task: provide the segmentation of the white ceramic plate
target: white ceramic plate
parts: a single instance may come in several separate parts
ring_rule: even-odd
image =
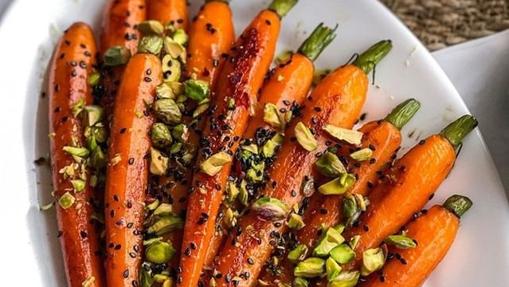
[[[19,0],[14,2],[0,26],[0,73],[2,104],[0,115],[0,130],[3,138],[0,142],[0,177],[3,189],[0,205],[0,241],[3,251],[0,272],[4,286],[65,286],[60,252],[56,237],[55,212],[39,212],[39,205],[51,201],[48,169],[35,167],[33,160],[48,154],[47,132],[47,98],[40,98],[45,72],[54,44],[61,31],[75,21],[85,21],[97,26],[104,0]],[[369,119],[376,119],[385,115],[394,105],[412,96],[421,101],[423,108],[412,122],[403,130],[404,135],[414,131],[414,138],[405,138],[404,147],[412,146],[421,137],[440,130],[446,123],[468,112],[458,93],[426,50],[410,32],[379,3],[373,0],[303,0],[285,19],[278,50],[296,48],[314,26],[323,21],[330,25],[340,24],[340,35],[318,60],[317,65],[322,68],[332,68],[345,62],[354,52],[363,50],[376,41],[386,38],[393,39],[394,50],[377,68],[376,85],[371,86],[369,99],[365,109]],[[442,202],[449,194],[458,193],[468,195],[475,203],[473,209],[464,217],[458,238],[447,256],[427,282],[426,286],[464,287],[469,286],[509,286],[509,206],[496,170],[480,134],[476,132],[464,142],[464,148],[454,170],[435,197],[433,202]],[[241,31],[247,23],[268,1],[248,1],[236,0],[232,3],[237,31]],[[193,13],[202,0],[193,1]]]

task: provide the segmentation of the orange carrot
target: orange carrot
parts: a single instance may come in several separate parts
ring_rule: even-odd
[[[246,29],[234,46],[223,67],[213,91],[215,103],[203,134],[205,140],[201,147],[198,161],[203,166],[212,161],[220,160],[219,169],[214,171],[202,167],[202,172],[196,172],[193,179],[193,190],[189,198],[182,248],[182,254],[177,281],[178,286],[196,286],[199,280],[208,247],[214,232],[216,219],[223,196],[223,191],[232,165],[228,160],[236,151],[240,137],[246,128],[251,107],[256,104],[257,94],[272,60],[280,28],[281,17],[292,7],[287,6],[278,13],[271,10],[263,10]],[[282,2],[288,4],[289,0],[276,0],[276,3]],[[229,108],[230,101],[234,101],[234,109]]]
[[[425,213],[407,225],[405,235],[416,243],[416,248],[401,249],[396,246],[389,249],[389,257],[384,266],[383,270],[371,275],[367,282],[359,284],[365,287],[386,286],[417,287],[422,285],[426,279],[446,255],[450,247],[454,242],[459,226],[459,218],[471,207],[472,203],[466,196],[454,195],[447,200],[443,206],[435,205]]]
[[[138,281],[143,248],[142,241],[145,198],[148,184],[148,160],[146,156],[149,151],[151,144],[148,133],[153,122],[153,117],[148,115],[138,116],[145,113],[146,106],[154,100],[156,86],[160,84],[162,79],[161,63],[157,57],[147,54],[137,54],[130,59],[120,85],[118,94],[120,99],[115,106],[108,156],[107,179],[106,185],[105,204],[107,255],[106,261],[107,279],[108,286],[135,286]]]
[[[95,63],[96,45],[91,27],[83,23],[74,23],[65,33],[58,43],[51,63],[49,85],[49,95],[51,159],[53,175],[53,185],[58,202],[57,207],[57,216],[60,235],[59,237],[64,258],[65,270],[68,286],[74,287],[89,286],[104,286],[102,259],[100,255],[98,231],[92,220],[93,208],[91,204],[94,199],[93,189],[90,185],[90,171],[85,162],[84,155],[77,156],[72,149],[80,148],[85,149],[85,127],[77,116],[75,107],[90,105],[92,101],[91,88],[88,83],[89,76]],[[84,158],[78,161],[73,158]]]
[[[147,19],[156,20],[164,24],[169,24],[175,26],[175,28],[182,28],[185,30],[187,29],[189,20],[188,19],[187,3],[186,0],[147,0]]]

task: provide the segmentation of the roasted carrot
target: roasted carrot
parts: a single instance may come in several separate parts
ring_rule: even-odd
[[[265,122],[264,117],[265,115],[264,110],[267,105],[272,105],[281,115],[291,113],[293,109],[299,107],[304,101],[308,93],[312,83],[314,71],[313,61],[317,59],[320,54],[336,37],[335,33],[337,26],[333,29],[326,27],[321,22],[309,37],[305,40],[296,53],[292,53],[287,61],[281,64],[271,72],[271,76],[264,85],[261,91],[259,100],[254,115],[250,120],[246,130],[243,136],[248,142],[256,142],[255,133],[262,130],[267,133],[274,132],[284,132],[285,127],[288,123],[281,123],[281,127],[275,127]],[[206,266],[209,266],[216,254],[226,234],[226,230],[222,230],[222,224],[218,225],[207,254]],[[274,156],[269,156],[266,160],[272,160]],[[284,121],[290,120],[290,117]],[[234,176],[239,177],[235,173]]]
[[[477,126],[477,121],[472,116],[466,115],[447,126],[440,134],[431,136],[421,141],[401,158],[395,164],[387,173],[383,182],[373,190],[369,198],[371,202],[366,211],[360,218],[358,224],[346,232],[347,238],[356,235],[361,235],[355,249],[357,264],[361,258],[364,251],[377,246],[388,236],[395,233],[416,213],[421,209],[447,176],[452,168],[456,158],[455,148],[459,145],[464,137]]]
[[[453,195],[445,202],[443,206],[435,205],[425,213],[407,225],[405,235],[416,242],[416,248],[401,249],[396,247],[389,248],[389,258],[385,264],[383,270],[371,275],[367,282],[361,283],[360,286],[370,287],[379,286],[386,286],[417,287],[422,285],[425,280],[436,267],[440,263],[447,253],[454,241],[459,227],[459,218],[470,208],[472,204],[471,200],[466,197],[458,195]]]
[[[227,1],[207,1],[193,20],[190,29],[188,48],[187,64],[186,69],[189,77],[194,76],[201,80],[207,81],[212,85],[217,74],[221,58],[221,56],[229,51],[234,41],[234,27],[232,19],[232,13]]]
[[[371,71],[367,65],[347,65],[336,70],[323,79],[310,96],[310,103],[305,105],[300,122],[290,126],[289,131],[277,158],[269,169],[270,183],[261,193],[262,199],[279,202],[288,208],[298,205],[305,196],[301,189],[301,183],[311,176],[314,163],[317,155],[327,148],[326,142],[330,140],[323,128],[328,124],[345,128],[351,128],[359,116],[366,97],[368,82],[366,72]],[[252,210],[241,218],[237,227],[228,238],[218,256],[219,260],[215,267],[222,276],[216,282],[217,286],[251,286],[255,283],[262,268],[287,226],[279,220],[274,222],[274,218],[267,218],[266,213],[272,213],[263,209],[256,211]],[[370,60],[365,62],[372,66],[383,58],[391,48],[391,41],[383,41],[374,46],[378,49],[370,49],[359,58]],[[302,135],[300,126],[309,127],[307,138],[313,136],[316,144],[306,145],[304,141],[295,141]],[[287,211],[279,215],[284,219],[288,215]],[[256,209],[258,200],[250,207]]]
[[[68,286],[75,287],[86,286],[104,286],[102,260],[100,256],[99,237],[97,229],[92,220],[94,194],[90,182],[90,171],[85,161],[88,151],[85,147],[85,126],[77,116],[76,110],[85,105],[90,105],[92,101],[91,88],[88,83],[89,76],[95,63],[96,45],[93,33],[90,27],[83,23],[74,23],[65,33],[58,43],[51,62],[48,91],[49,95],[51,159],[55,195],[58,199],[57,214],[60,238]],[[80,149],[86,154],[76,155],[77,150],[72,149]]]
[[[348,192],[351,194],[367,195],[377,180],[379,173],[394,157],[401,144],[401,136],[400,129],[413,117],[420,107],[419,102],[411,98],[397,106],[384,120],[370,122],[364,125],[360,130],[364,135],[362,141],[361,148],[368,148],[372,150],[371,159],[358,163],[353,160],[349,160],[347,167],[349,172],[356,175],[357,180]],[[299,243],[305,245],[309,248],[313,248],[319,238],[317,234],[324,230],[341,222],[343,217],[341,205],[343,195],[324,195],[320,193],[314,193],[310,199],[310,203],[303,216],[305,226],[296,233],[296,238]],[[293,266],[284,255],[284,259],[276,273],[268,272],[262,277],[264,282],[270,282],[276,279],[282,282],[292,283],[293,277]],[[352,152],[352,147],[346,147],[339,150],[339,157],[346,157]]]
[[[188,200],[187,214],[183,239],[181,261],[177,278],[177,286],[196,286],[199,280],[208,246],[214,233],[216,220],[223,196],[223,192],[231,167],[231,157],[238,147],[239,140],[246,128],[249,115],[257,100],[257,95],[273,57],[281,23],[281,19],[291,8],[296,0],[275,0],[271,5],[271,9],[263,10],[245,30],[231,50],[214,87],[213,92],[215,103],[205,128],[198,160],[203,168],[194,175],[192,192]],[[235,108],[228,107],[233,100]],[[210,171],[210,165],[215,168]]]
[[[104,56],[109,48],[119,47],[126,48],[132,56],[137,52],[138,42],[140,35],[135,26],[145,20],[146,14],[146,9],[145,0],[110,0],[106,6],[102,21],[102,30],[100,48],[100,54]],[[107,118],[110,120],[116,95],[122,76],[125,65],[111,66],[104,66],[103,73],[104,76],[103,81],[104,91],[99,103],[104,107]]]
[[[118,94],[121,100],[116,103],[114,111],[108,155],[107,180],[106,184],[105,205],[107,256],[106,260],[107,282],[109,286],[137,286],[143,249],[142,243],[144,210],[145,200],[148,182],[148,161],[147,156],[151,143],[148,134],[154,118],[146,113],[147,105],[154,100],[156,86],[160,84],[162,80],[161,62],[157,57],[147,54],[137,54],[130,59],[120,85]]]
[[[187,29],[189,20],[188,21],[187,0],[147,0],[147,19],[156,20],[166,25],[167,24],[173,25],[176,28],[182,28],[185,30]]]

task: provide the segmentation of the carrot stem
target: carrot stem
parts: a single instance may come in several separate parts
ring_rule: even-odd
[[[269,9],[275,11],[281,18],[283,17],[297,4],[298,0],[272,0],[274,1],[270,4]]]
[[[310,36],[305,40],[298,50],[298,52],[302,54],[308,58],[312,61],[316,60],[325,48],[335,39],[336,35],[335,31],[336,31],[338,27],[337,23],[334,28],[330,28],[326,26],[321,22],[314,30]]]
[[[408,99],[397,106],[392,110],[390,114],[386,116],[385,121],[389,122],[394,126],[399,129],[403,128],[412,118],[417,112],[420,108],[420,102],[414,99]]]
[[[392,40],[383,40],[378,42],[372,46],[367,50],[361,54],[359,56],[352,64],[360,68],[367,74],[389,53],[392,48]]]
[[[478,125],[478,123],[474,116],[469,115],[465,115],[450,124],[439,133],[445,138],[455,147],[461,144],[462,140]]]
[[[443,207],[447,209],[451,212],[453,213],[459,218],[467,211],[470,209],[473,204],[473,202],[468,197],[460,195],[453,195],[450,197],[444,202]]]

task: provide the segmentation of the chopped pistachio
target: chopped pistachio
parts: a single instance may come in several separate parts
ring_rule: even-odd
[[[224,215],[224,221],[226,225],[230,228],[236,226],[237,221],[236,216],[236,212],[234,212],[231,208],[227,208]]]
[[[162,83],[156,87],[156,94],[158,99],[175,99],[176,97],[175,93],[174,92],[169,83]]]
[[[339,275],[342,270],[341,266],[336,262],[337,261],[330,257],[326,260],[325,264],[327,277],[328,281],[332,281],[334,279],[339,276]]]
[[[151,211],[155,210],[160,204],[160,203],[159,199],[155,199],[154,201],[147,205],[146,204],[146,209],[150,210]]]
[[[179,124],[174,127],[173,126],[172,133],[173,137],[180,142],[185,142],[188,140],[189,136],[189,131],[188,127],[184,124]]]
[[[309,197],[315,192],[314,179],[313,177],[309,177],[304,179],[301,185],[301,190],[305,197]]]
[[[153,215],[160,215],[158,216],[168,215],[172,214],[173,210],[173,206],[171,204],[167,203],[162,203],[153,211]]]
[[[249,145],[243,145],[240,147],[244,150],[251,152],[253,154],[258,154],[259,150],[258,151],[258,146],[255,144],[253,143]]]
[[[326,261],[321,258],[314,257],[310,257],[298,263],[294,270],[294,276],[308,278],[318,277],[322,275],[324,272],[325,266],[325,262]]]
[[[239,190],[235,183],[231,181],[230,180],[227,184],[226,190],[227,192],[227,198],[229,202],[234,202],[239,194],[240,191]]]
[[[216,287],[217,285],[217,281],[216,283],[215,277],[212,276],[209,281],[209,286],[212,287]]]
[[[177,105],[174,100],[170,99],[159,99],[161,100],[156,100],[153,107],[156,117],[162,121],[167,124],[177,124],[181,122],[182,117],[182,113]]]
[[[340,273],[333,281],[329,282],[329,283],[328,287],[353,287],[357,285],[360,275],[361,274],[357,271],[347,271],[345,270]]]
[[[358,206],[355,197],[350,194],[347,194],[344,198],[342,204],[342,208],[343,214],[346,219],[346,224],[350,226],[355,222],[356,222],[361,213],[361,211]]]
[[[80,99],[74,102],[71,107],[72,112],[73,116],[77,116],[82,112],[84,107],[85,107],[85,102],[83,98],[80,98]]]
[[[265,158],[270,158],[274,156],[276,150],[283,142],[283,136],[279,133],[277,133],[263,145],[262,149],[262,153]]]
[[[346,173],[347,171],[344,165],[334,153],[327,151],[315,162],[317,169],[322,175],[330,177],[336,177],[343,173]]]
[[[87,158],[89,155],[89,151],[87,148],[81,147],[64,146],[63,149],[65,152],[73,156],[76,156],[82,158]]]
[[[174,255],[175,255],[176,251],[172,245],[166,242],[162,242],[161,241],[153,243],[147,247],[145,254],[146,259],[150,262],[158,264],[162,264],[166,263],[171,260]]]
[[[155,282],[160,283],[162,283],[171,278],[167,275],[165,274],[155,274],[153,277]]]
[[[343,224],[339,224],[333,227],[331,228],[333,228],[341,234],[342,234],[345,229],[346,226]]]
[[[93,276],[89,276],[87,279],[82,282],[82,287],[90,287],[94,285],[95,281],[95,277]]]
[[[162,287],[173,287],[174,283],[173,285],[173,279],[171,278],[169,278],[163,282]]]
[[[262,161],[260,163],[252,164],[251,168],[248,169],[246,173],[246,179],[250,182],[255,183],[262,182],[263,180],[264,171],[265,167],[265,163],[266,162]]]
[[[358,150],[350,154],[350,157],[355,160],[361,162],[361,161],[365,161],[371,159],[373,152],[370,148],[364,148],[359,150]]]
[[[76,192],[80,192],[83,191],[86,185],[86,182],[84,180],[80,179],[75,179],[70,181],[73,187]]]
[[[67,192],[66,192],[59,198],[58,202],[61,208],[66,209],[70,208],[74,203],[76,199],[75,198],[71,193]]]
[[[282,52],[276,57],[276,59],[275,60],[278,65],[284,64],[288,62],[291,58],[293,54],[293,51],[287,50]]]
[[[394,246],[400,249],[407,249],[414,248],[417,246],[415,242],[410,237],[403,235],[390,235],[383,241],[386,243]]]
[[[361,236],[359,235],[354,235],[356,236],[351,237],[348,244],[349,244],[350,248],[351,247],[354,251],[358,245],[359,241]]]
[[[303,228],[305,225],[305,224],[301,216],[295,213],[291,213],[289,217],[288,223],[288,227],[291,229],[299,230]]]
[[[336,139],[344,141],[354,145],[360,145],[362,140],[363,134],[362,132],[346,129],[339,127],[333,125],[327,124],[323,129]]]
[[[302,244],[298,244],[297,246],[288,253],[287,257],[290,262],[296,263],[296,262],[304,260],[306,257],[308,252],[308,248],[306,245]]]
[[[200,80],[188,79],[184,84],[184,92],[187,97],[198,102],[202,101],[210,96],[210,92],[209,85],[207,82]]]
[[[137,28],[143,36],[154,35],[162,35],[164,32],[164,27],[161,23],[161,22],[154,20],[147,20],[137,24]]]
[[[353,186],[356,181],[356,179],[353,175],[345,173],[340,175],[341,176],[320,186],[318,189],[319,192],[325,195],[337,195],[342,194],[346,192]]]
[[[150,271],[145,268],[140,268],[141,275],[140,276],[140,281],[141,287],[150,287],[154,284],[154,280],[150,273]]]
[[[372,273],[382,268],[385,262],[385,255],[382,248],[370,248],[372,249],[368,249],[363,252],[361,274],[363,276],[367,276]]]
[[[183,83],[174,81],[175,82],[166,82],[167,86],[168,84],[172,90],[174,95],[179,96],[183,95],[184,91],[184,85]]]
[[[138,52],[141,53],[148,53],[156,55],[159,55],[163,47],[163,40],[161,37],[157,36],[144,36],[140,41],[138,45]]]
[[[345,264],[350,262],[354,259],[355,255],[355,253],[348,244],[344,243],[343,243],[331,250],[330,255],[337,263],[341,264]]]
[[[102,150],[103,149],[99,146],[97,146],[92,152],[90,158],[90,165],[95,168],[98,169],[102,168],[102,167],[106,166],[107,162],[106,156]]]
[[[150,234],[155,234],[158,236],[160,236],[169,232],[171,232],[175,230],[180,229],[183,227],[183,221],[180,217],[172,215],[168,215],[166,216],[162,216],[153,224],[146,230]]]
[[[146,246],[148,246],[156,242],[158,242],[164,239],[162,238],[164,237],[153,237],[155,238],[151,238],[143,241],[143,245]]]
[[[246,206],[248,205],[249,195],[247,188],[247,184],[246,180],[242,180],[240,186],[238,198],[240,203],[244,206]]]
[[[297,139],[297,140],[302,147],[308,151],[312,151],[316,149],[318,145],[317,141],[314,136],[311,132],[309,128],[305,126],[302,122],[299,122],[295,127],[295,135]]]
[[[345,240],[344,238],[339,231],[331,227],[332,228],[328,228],[326,232],[322,237],[313,251],[313,255],[321,257],[325,257],[329,255],[330,251],[334,249],[337,246],[343,243]]]
[[[192,116],[194,117],[192,118],[196,118],[198,117],[208,110],[209,106],[209,103],[205,103],[198,106],[194,111]]]
[[[309,282],[305,279],[300,277],[296,277],[293,282],[293,287],[307,287],[309,286]]]
[[[169,55],[167,55],[163,57],[162,62],[162,68],[164,80],[166,82],[177,82],[180,80],[181,74],[181,65],[179,61],[174,59]]]
[[[178,28],[174,33],[172,38],[173,38],[174,41],[183,46],[187,43],[188,39],[188,36],[184,29]]]
[[[89,105],[83,107],[84,111],[86,112],[85,117],[86,115],[86,124],[91,127],[101,122],[103,117],[103,108],[97,105]]]
[[[225,152],[219,152],[211,156],[201,163],[200,166],[201,171],[209,175],[209,176],[213,176],[220,172],[222,168],[225,164],[230,163],[232,160],[232,156]]]
[[[235,107],[235,100],[231,97],[227,97],[227,106],[229,110],[233,110]]]
[[[183,145],[181,142],[177,142],[173,144],[170,148],[170,154],[175,154],[179,153],[182,149]]]
[[[152,126],[151,131],[151,138],[153,145],[157,148],[165,148],[171,144],[172,143],[172,139],[170,131],[168,127],[163,123],[156,123]]]
[[[168,169],[169,165],[169,158],[164,156],[161,152],[153,148],[151,148],[150,172],[155,175],[159,175],[160,176],[165,174]]]
[[[53,201],[47,204],[41,205],[40,204],[39,209],[42,211],[46,211],[51,209],[55,204],[55,202]]]
[[[174,40],[169,37],[165,37],[164,40],[164,50],[168,56],[169,56],[174,59],[180,58],[184,63],[186,59],[186,49],[181,44]]]
[[[284,127],[284,123],[282,122],[280,114],[278,109],[277,106],[271,103],[266,103],[264,107],[264,122],[275,128],[279,129],[283,129]]]
[[[286,217],[289,211],[288,206],[277,198],[265,197],[261,197],[255,202],[253,204],[251,208],[263,218],[268,219],[282,219]]]
[[[109,48],[104,54],[104,59],[103,57],[104,65],[107,66],[117,66],[126,64],[131,56],[130,50],[125,47],[121,46],[116,46]]]
[[[88,84],[93,87],[97,86],[100,83],[101,75],[99,72],[95,71],[94,71],[89,75],[88,80]]]

